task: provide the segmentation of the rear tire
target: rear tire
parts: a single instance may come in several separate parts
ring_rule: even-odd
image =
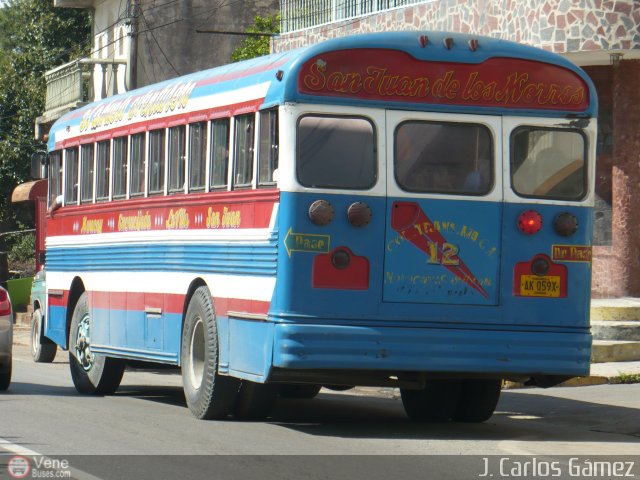
[[[0,391],[4,391],[8,389],[10,385],[11,381],[12,371],[12,359],[9,359],[9,363],[5,367],[3,370],[0,370]]]
[[[181,351],[181,364],[184,392],[189,409],[197,419],[221,419],[232,413],[240,384],[239,380],[232,377],[221,375],[218,371],[219,356],[217,327],[214,309],[209,288],[202,286],[196,289],[189,303],[183,327]]]
[[[456,411],[460,399],[462,388],[462,382],[458,380],[428,380],[424,389],[418,390],[401,389],[401,396],[403,405],[407,414],[412,420],[422,422],[446,422],[450,420]]]
[[[321,385],[305,384],[284,384],[280,386],[279,391],[280,396],[291,399],[313,399],[320,391],[322,387]]]
[[[42,315],[40,309],[36,309],[33,313],[31,325],[31,352],[34,362],[39,363],[52,363],[57,353],[57,345],[42,336]]]
[[[454,421],[473,423],[480,423],[489,419],[493,414],[497,405],[501,392],[502,381],[491,379],[468,379],[463,381],[461,397],[457,408],[453,416]]]
[[[260,420],[266,418],[271,411],[275,402],[277,394],[277,388],[271,384],[264,384],[243,380],[235,408],[235,417],[242,420]]]
[[[88,294],[84,291],[78,300],[73,313],[69,336],[69,361],[72,380],[77,391],[82,394],[101,395],[113,394],[119,386],[125,370],[125,361],[91,353],[91,340],[92,322],[88,302]]]

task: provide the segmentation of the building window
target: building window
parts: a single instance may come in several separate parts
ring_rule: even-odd
[[[251,187],[253,179],[253,166],[255,133],[255,114],[242,115],[235,118],[235,126],[234,173],[234,178],[233,187]]]
[[[81,186],[81,203],[91,203],[93,200],[94,176],[94,143],[90,144],[82,145],[81,152],[81,164],[82,170],[81,177],[82,175]]]
[[[165,184],[164,180],[165,160],[165,131],[163,128],[162,130],[149,131],[149,180],[148,191],[149,195],[160,195],[164,193],[164,188]]]
[[[278,167],[278,111],[274,109],[260,113],[259,154],[258,158],[259,172],[259,185],[271,185],[275,184],[276,178],[274,178],[274,173]]]
[[[65,193],[64,197],[66,205],[77,204],[78,198],[78,147],[65,149]]]
[[[169,156],[169,193],[184,193],[185,185],[185,150],[186,126],[177,126],[169,129],[169,144],[168,148]]]
[[[227,181],[229,154],[229,140],[230,120],[225,118],[212,121],[211,126],[211,154],[210,177],[210,189],[221,189],[227,187]]]

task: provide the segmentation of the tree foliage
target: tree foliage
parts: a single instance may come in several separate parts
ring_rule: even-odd
[[[46,148],[43,144],[34,140],[34,126],[36,117],[43,115],[46,89],[44,72],[84,54],[90,42],[91,27],[87,11],[63,8],[53,8],[52,0],[8,0],[0,11],[0,101],[0,232],[30,226],[17,215],[10,202],[11,191],[19,184],[28,180],[31,153]],[[0,243],[0,250],[8,248]]]
[[[253,35],[246,38],[241,44],[232,54],[231,58],[234,62],[253,58],[269,54],[270,52],[270,37],[266,36],[257,36]],[[256,16],[253,25],[247,29],[247,33],[261,33],[278,34],[280,30],[280,14],[264,17]]]

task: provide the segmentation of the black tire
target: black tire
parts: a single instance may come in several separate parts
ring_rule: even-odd
[[[277,388],[271,384],[264,384],[243,380],[241,386],[238,398],[236,402],[235,413],[236,418],[243,420],[260,420],[266,418],[271,411],[275,402],[277,394]]]
[[[346,391],[355,388],[355,386],[343,385],[324,385],[324,388],[326,388],[333,391]]]
[[[428,380],[423,390],[417,390],[401,389],[401,396],[403,405],[408,416],[414,421],[427,422],[446,422],[450,420],[456,411],[460,399],[462,388],[462,381],[458,380]]]
[[[279,395],[285,398],[296,399],[312,399],[318,394],[322,387],[321,385],[305,384],[285,384],[280,386],[279,391]]]
[[[232,413],[240,385],[240,381],[232,377],[221,375],[218,371],[218,335],[214,308],[209,290],[205,285],[196,289],[189,302],[183,326],[181,350],[181,364],[184,392],[189,409],[197,419],[221,419]]]
[[[9,359],[8,363],[0,372],[0,391],[6,391],[9,387],[11,382],[12,370],[12,359]]]
[[[42,315],[40,309],[36,309],[32,315],[31,330],[31,352],[34,362],[39,363],[52,363],[57,353],[57,345],[46,338],[42,337]]]
[[[453,420],[459,422],[480,423],[486,421],[493,415],[499,399],[501,391],[502,381],[491,379],[468,379],[463,381],[461,398],[457,408],[453,416]]]
[[[87,293],[83,292],[78,301],[73,313],[69,336],[69,361],[72,380],[77,391],[82,394],[101,395],[113,394],[119,386],[123,376],[125,367],[125,361],[91,353],[91,330],[92,326]]]

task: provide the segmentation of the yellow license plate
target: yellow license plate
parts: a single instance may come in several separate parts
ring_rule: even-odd
[[[520,281],[520,294],[523,296],[548,297],[560,297],[560,284],[561,286],[560,276],[550,276],[522,275]]]

